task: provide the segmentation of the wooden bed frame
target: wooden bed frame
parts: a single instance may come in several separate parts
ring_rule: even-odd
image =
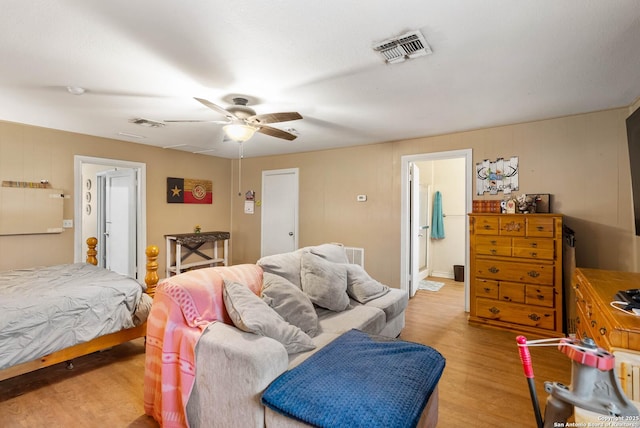
[[[72,359],[124,343],[137,338],[146,336],[146,322],[142,325],[117,332],[98,337],[88,342],[78,344],[44,356],[34,360],[22,363],[0,370],[0,381],[46,367],[63,362],[68,362]],[[144,279],[147,286],[146,294],[153,298],[156,286],[159,280],[157,273],[158,265],[157,260],[160,249],[156,246],[152,245],[147,247],[146,252],[147,259],[146,268],[146,274]],[[86,262],[97,265],[96,252],[97,238],[89,238],[87,241],[88,248]]]

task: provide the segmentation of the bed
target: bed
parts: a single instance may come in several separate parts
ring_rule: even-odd
[[[146,320],[158,280],[157,269],[158,246],[149,246],[146,251],[147,259],[146,288],[133,279],[97,266],[96,251],[97,238],[88,238],[87,262],[0,272],[0,381],[114,346],[146,335]]]

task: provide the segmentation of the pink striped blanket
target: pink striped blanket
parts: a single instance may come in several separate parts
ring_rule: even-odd
[[[223,303],[222,290],[225,279],[235,281],[248,286],[254,293],[259,294],[262,286],[262,269],[253,263],[226,267],[218,267],[194,270],[163,280],[157,287],[152,308],[147,323],[147,330],[144,387],[144,402],[145,412],[159,422],[160,426],[169,428],[189,426],[186,416],[186,405],[194,383],[195,375],[195,346],[202,333],[211,322],[218,321],[232,324]]]

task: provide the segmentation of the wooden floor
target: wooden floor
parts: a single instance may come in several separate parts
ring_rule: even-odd
[[[446,358],[446,367],[440,383],[439,427],[535,427],[535,421],[527,384],[519,358],[514,333],[468,326],[464,309],[463,284],[451,280],[431,278],[446,284],[439,292],[420,290],[410,301],[406,316],[406,326],[400,338],[433,346]],[[0,427],[159,427],[153,419],[144,415],[143,400],[144,343],[141,338],[109,350],[74,360],[74,370],[69,370],[62,364],[0,382]],[[555,348],[531,348],[539,400],[543,409],[546,396],[543,389],[543,381],[548,380],[570,384],[570,361]]]

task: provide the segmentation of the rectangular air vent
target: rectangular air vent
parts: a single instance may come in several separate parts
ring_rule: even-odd
[[[356,247],[344,247],[349,263],[358,265],[364,268],[364,248]]]
[[[401,35],[397,37],[374,44],[373,49],[377,52],[389,63],[396,63],[405,61],[408,58],[414,58],[427,55],[433,53],[420,31],[413,31]]]

